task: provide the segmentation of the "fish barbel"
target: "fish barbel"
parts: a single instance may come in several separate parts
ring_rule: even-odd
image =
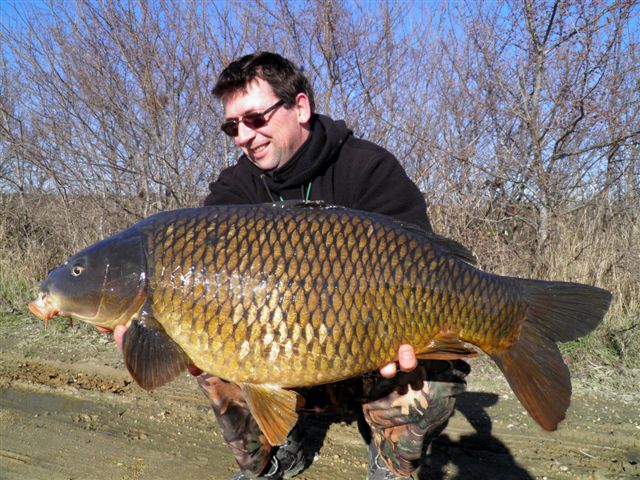
[[[412,344],[419,359],[456,359],[475,355],[470,343],[487,353],[500,367],[520,401],[543,428],[553,430],[564,417],[571,397],[570,376],[556,343],[581,337],[596,327],[607,311],[612,296],[605,290],[581,284],[530,280],[494,275],[475,268],[472,254],[457,243],[380,215],[311,203],[297,206],[256,205],[207,207],[159,213],[72,256],[41,283],[39,298],[29,305],[32,312],[46,321],[57,315],[70,316],[110,330],[120,323],[128,326],[123,348],[125,363],[133,378],[144,388],[153,389],[175,378],[190,362],[202,370],[241,385],[252,413],[272,445],[282,443],[295,422],[297,395],[292,388],[333,382],[367,373],[395,360],[400,344]]]

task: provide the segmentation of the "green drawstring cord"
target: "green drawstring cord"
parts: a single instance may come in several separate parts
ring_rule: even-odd
[[[306,194],[304,194],[304,201],[309,201],[312,185],[313,182],[311,181],[307,184]],[[284,198],[280,195],[279,196],[280,201],[284,202]]]

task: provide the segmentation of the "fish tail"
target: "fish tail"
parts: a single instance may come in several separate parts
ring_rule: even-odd
[[[506,377],[515,394],[531,415],[545,430],[552,431],[556,429],[559,422],[564,419],[570,403],[571,393],[570,375],[556,342],[563,342],[573,340],[589,333],[601,322],[609,307],[612,296],[607,290],[580,284],[561,282],[549,282],[534,280],[513,279],[522,286],[528,307],[519,338],[509,350],[489,354]]]

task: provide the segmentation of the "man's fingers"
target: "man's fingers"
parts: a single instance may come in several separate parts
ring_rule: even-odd
[[[114,338],[117,344],[119,350],[122,351],[123,347],[123,338],[125,333],[127,329],[124,325],[117,325],[114,330]]]
[[[416,368],[418,363],[413,347],[407,344],[402,344],[398,350],[399,368],[402,372],[411,372]],[[379,371],[382,376],[389,379],[394,377],[398,370],[396,363],[391,363],[382,367]]]
[[[386,378],[392,378],[396,375],[397,371],[397,367],[395,362],[383,366],[380,370],[379,369],[381,375]]]
[[[399,346],[398,354],[399,360],[400,370],[405,372],[409,372],[413,370],[417,367],[417,359],[414,350],[412,346],[407,344]]]

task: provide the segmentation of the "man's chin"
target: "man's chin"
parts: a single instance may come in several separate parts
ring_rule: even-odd
[[[265,157],[266,158],[253,157],[249,157],[250,161],[255,165],[262,170],[266,172],[274,170],[278,167],[277,162],[273,161],[273,159]]]

